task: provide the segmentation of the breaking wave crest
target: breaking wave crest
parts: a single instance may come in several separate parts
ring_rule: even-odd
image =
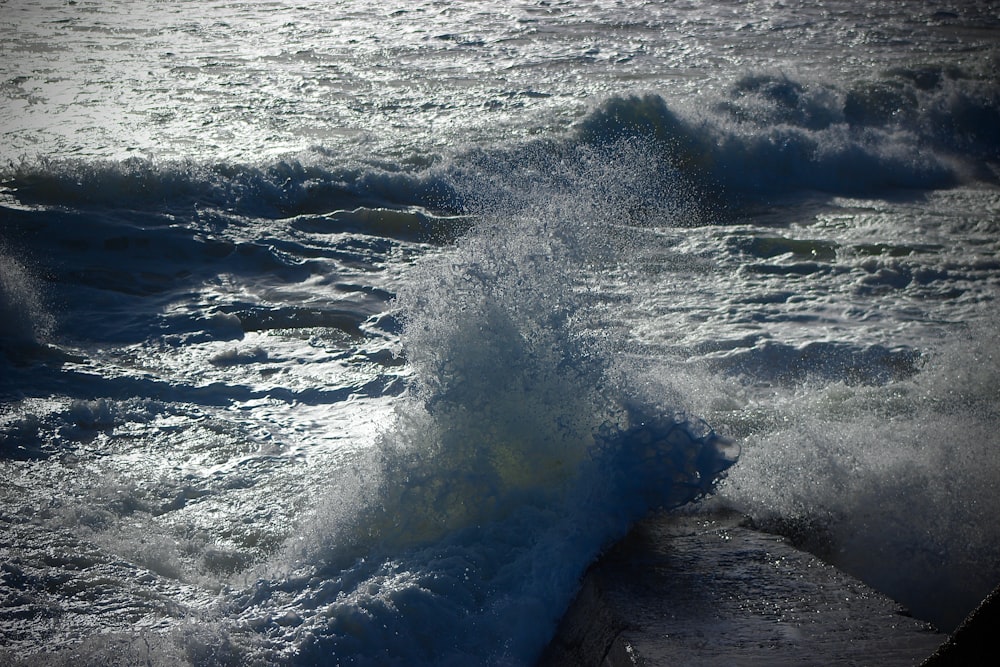
[[[683,113],[658,95],[614,97],[604,102],[579,124],[578,135],[582,141],[598,144],[626,136],[639,137],[658,144],[667,160],[700,186],[704,197],[721,190],[723,203],[752,203],[771,196],[804,190],[840,194],[868,194],[903,188],[939,189],[970,180],[997,181],[1000,164],[1000,86],[993,80],[973,76],[956,69],[928,67],[892,70],[877,80],[857,82],[845,88],[819,84],[807,85],[782,75],[746,74],[696,114]]]
[[[0,255],[0,317],[2,324],[0,331],[0,339],[12,342],[35,342],[40,329],[44,329],[48,318],[42,305],[40,294],[28,271],[17,261],[4,255]]]
[[[846,84],[804,83],[782,74],[752,73],[735,80],[724,90],[696,100],[668,100],[656,94],[610,96],[560,138],[517,144],[461,149],[451,156],[429,155],[420,160],[345,164],[319,148],[257,164],[202,163],[134,158],[119,161],[29,160],[2,169],[3,192],[29,205],[72,204],[117,208],[210,209],[246,216],[289,218],[302,215],[304,225],[313,225],[313,216],[334,213],[325,224],[356,229],[384,217],[366,211],[427,209],[453,212],[467,208],[469,196],[483,203],[485,192],[471,193],[456,185],[487,162],[497,166],[510,186],[516,182],[511,166],[556,164],[566,153],[633,140],[654,150],[662,166],[696,189],[696,196],[719,205],[744,204],[802,190],[839,194],[867,194],[902,188],[941,188],[972,180],[997,181],[1000,176],[1000,88],[994,77],[953,67],[926,65],[892,69],[875,78]],[[393,230],[375,225],[373,234]]]
[[[248,615],[259,615],[297,580],[329,579],[321,594],[306,589],[293,608],[316,608],[316,616],[295,623],[302,664],[321,662],[334,655],[354,664],[530,664],[544,647],[589,561],[651,509],[676,507],[707,495],[738,455],[738,447],[666,400],[667,390],[621,362],[622,343],[593,325],[600,317],[599,287],[584,280],[598,262],[612,268],[622,254],[591,243],[591,235],[618,237],[623,250],[627,235],[606,212],[621,209],[605,198],[613,183],[591,179],[611,161],[635,165],[618,187],[629,193],[642,188],[642,173],[656,173],[655,159],[631,144],[598,153],[582,149],[557,177],[537,180],[532,208],[506,206],[491,197],[488,209],[470,210],[480,222],[452,248],[421,261],[396,302],[403,315],[402,351],[414,371],[409,394],[400,401],[395,420],[354,473],[339,482],[290,557],[298,563],[297,574],[258,584],[257,593],[245,601]]]

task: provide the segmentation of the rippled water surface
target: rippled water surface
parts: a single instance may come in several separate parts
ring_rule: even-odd
[[[905,604],[916,616],[949,631],[999,580],[996,301],[1000,275],[998,17],[991,3],[508,3],[208,2],[38,2],[0,1],[0,577],[0,661],[29,664],[532,664],[549,639],[588,564],[650,509],[682,505],[712,494]]]

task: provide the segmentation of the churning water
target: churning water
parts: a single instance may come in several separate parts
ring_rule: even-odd
[[[1000,88],[997,81],[999,18],[990,3],[666,3],[414,3],[388,8],[359,2],[42,2],[0,1],[0,598],[1,657],[15,664],[532,664],[548,641],[589,562],[647,512],[716,496],[906,604],[914,614],[949,631],[1000,579],[997,294],[1000,283]]]

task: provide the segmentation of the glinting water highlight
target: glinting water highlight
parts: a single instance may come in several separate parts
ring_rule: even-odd
[[[1000,259],[1000,15],[990,2],[637,2],[405,3],[80,0],[61,4],[5,0],[0,15],[0,662],[16,665],[535,665],[589,565],[649,512],[716,503],[738,510],[905,605],[913,615],[948,633],[1000,580],[1000,363],[996,341]]]

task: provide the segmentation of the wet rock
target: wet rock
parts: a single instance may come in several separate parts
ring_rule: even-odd
[[[555,637],[539,662],[539,667],[650,665],[763,665],[842,664],[915,665],[940,645],[943,636],[929,625],[910,617],[900,605],[815,557],[791,546],[784,538],[747,528],[740,514],[719,512],[710,514],[663,514],[639,523],[625,539],[603,556],[587,573],[578,596],[564,618]]]
[[[996,664],[998,660],[995,635],[1000,628],[1000,585],[983,601],[963,622],[948,639],[926,660],[922,663],[920,667],[988,667]]]

